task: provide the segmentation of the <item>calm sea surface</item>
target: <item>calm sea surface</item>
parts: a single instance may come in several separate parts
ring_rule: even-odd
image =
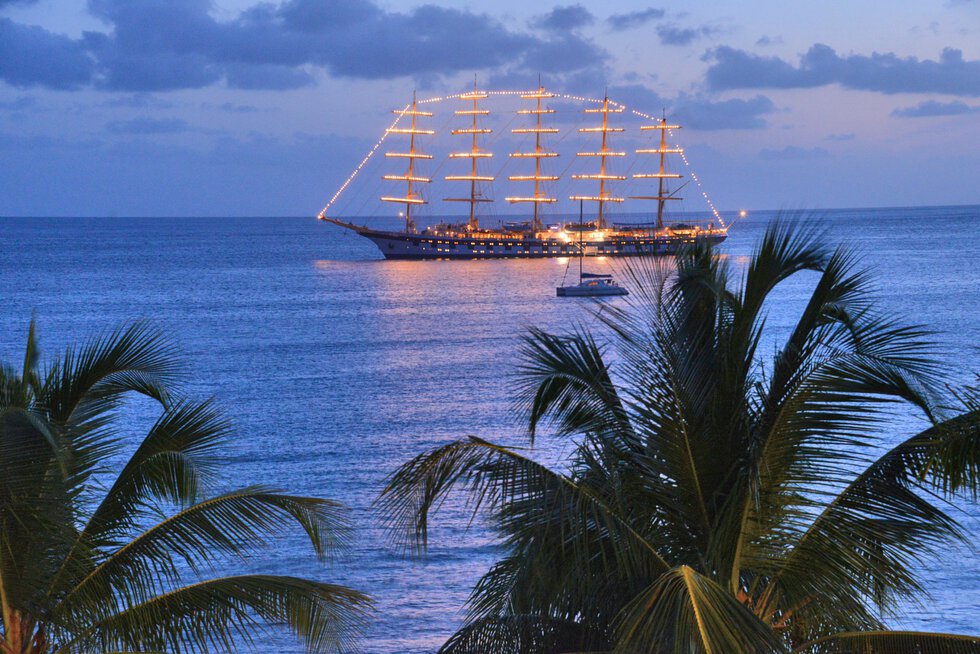
[[[132,319],[146,318],[173,336],[185,354],[191,396],[215,396],[236,422],[238,435],[229,448],[227,471],[231,484],[264,483],[299,493],[339,499],[352,507],[357,525],[355,546],[343,560],[325,567],[316,564],[299,537],[284,538],[270,555],[255,561],[255,570],[316,577],[348,584],[374,596],[378,610],[363,647],[368,652],[432,652],[455,629],[471,585],[496,557],[493,542],[469,522],[461,504],[452,504],[441,518],[429,558],[410,562],[389,548],[370,507],[386,474],[424,449],[469,434],[513,444],[521,440],[509,406],[518,341],[530,324],[556,330],[581,322],[593,324],[584,301],[554,297],[566,266],[563,261],[385,262],[371,242],[309,218],[147,219],[0,219],[0,359],[19,366],[30,316],[36,313],[44,352],[56,355],[68,342]],[[829,240],[853,242],[877,280],[882,307],[938,332],[941,357],[955,382],[969,381],[980,366],[980,206],[822,211],[807,218],[826,227]],[[932,601],[906,612],[893,624],[921,630],[980,633],[980,555],[965,546],[927,565]],[[738,223],[721,249],[741,268],[773,213],[756,212]],[[786,336],[813,278],[786,287],[770,308],[771,337]],[[980,540],[980,511],[975,504],[955,513]],[[546,461],[560,460],[564,443],[542,439],[537,456]],[[897,441],[922,424],[911,418],[896,418],[890,438]],[[136,405],[132,425],[134,439],[148,418],[146,405]],[[271,650],[301,652],[302,646],[276,636]],[[591,268],[621,265],[611,261],[594,261]]]

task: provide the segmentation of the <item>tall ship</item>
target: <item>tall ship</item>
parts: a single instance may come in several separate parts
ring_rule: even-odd
[[[475,84],[470,91],[421,103],[414,95],[410,104],[394,113],[397,119],[317,218],[350,230],[374,242],[386,259],[471,259],[669,255],[696,241],[719,243],[726,238],[728,228],[712,204],[705,221],[670,222],[664,219],[668,204],[681,200],[682,174],[671,167],[671,156],[683,156],[683,148],[668,143],[668,135],[681,126],[635,111],[631,112],[648,120],[637,131],[654,133],[650,147],[631,148],[632,163],[625,167],[628,151],[614,148],[613,141],[627,130],[615,120],[627,109],[607,97],[590,101],[583,111],[587,125],[566,129],[595,144],[575,150],[575,160],[583,169],[565,176],[577,188],[565,196],[577,208],[587,203],[590,210],[585,218],[558,220],[556,214],[547,212],[561,200],[553,191],[564,173],[555,164],[561,153],[549,148],[547,140],[559,138],[561,129],[549,101],[579,97],[551,93],[539,84],[535,91],[513,92],[480,90]],[[403,230],[378,229],[331,214],[332,205],[376,151],[389,140],[399,140],[403,146],[383,153],[392,170],[379,177],[391,189],[377,198],[388,206],[401,206],[398,215],[404,218]],[[425,140],[437,132],[425,123],[435,116],[424,105],[449,99],[461,102],[449,117],[457,124],[448,132],[460,147],[448,152],[436,169],[448,171],[438,181],[452,193],[438,200],[465,211],[454,211],[455,219],[421,227],[416,223],[420,213],[431,201],[433,178],[424,173],[423,166],[433,166],[435,156],[425,150]],[[522,149],[508,152],[504,167],[517,169],[504,177],[493,170],[494,154],[484,143],[495,131],[485,123],[491,111],[484,104],[493,95],[516,95],[522,104],[511,119],[510,137],[528,145]],[[492,190],[501,176],[511,186],[527,190],[504,197],[506,204],[527,209],[525,215],[498,225],[481,225],[481,208],[495,202]],[[610,207],[621,207],[626,203],[644,207],[638,221],[618,224],[610,214]],[[635,195],[617,195],[616,189],[628,186],[639,189]]]

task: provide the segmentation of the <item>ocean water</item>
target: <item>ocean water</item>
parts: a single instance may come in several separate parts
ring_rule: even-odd
[[[184,354],[187,393],[198,398],[213,396],[236,423],[236,435],[227,452],[227,484],[263,483],[298,493],[332,498],[350,505],[356,526],[353,548],[331,565],[317,564],[298,534],[288,535],[250,565],[254,570],[309,576],[351,585],[374,596],[378,609],[363,642],[364,652],[431,652],[455,630],[472,584],[495,558],[494,544],[456,501],[438,519],[429,557],[413,562],[389,546],[371,506],[387,473],[422,450],[468,434],[512,444],[523,442],[510,405],[519,340],[531,324],[554,330],[591,323],[588,301],[554,297],[567,265],[563,260],[386,262],[371,242],[310,218],[31,218],[0,218],[0,359],[18,366],[30,317],[36,315],[44,353],[55,355],[69,342],[140,317],[172,334]],[[882,308],[937,331],[938,353],[954,383],[969,382],[980,369],[980,206],[816,211],[805,219],[826,229],[830,242],[847,241],[858,249],[876,281]],[[920,630],[980,633],[980,558],[970,545],[925,564],[932,600],[906,610],[893,624]],[[774,212],[753,212],[734,227],[721,250],[741,268]],[[789,330],[813,277],[785,287],[769,310],[772,338]],[[967,505],[955,511],[976,542],[980,535],[980,507]],[[545,461],[560,461],[565,444],[543,437],[535,455]],[[303,646],[275,632],[262,642],[268,650],[302,652]],[[136,403],[129,424],[132,442],[151,417],[148,406]],[[898,417],[891,427],[896,441],[922,424],[912,417]],[[615,267],[617,261],[597,260],[589,268]]]

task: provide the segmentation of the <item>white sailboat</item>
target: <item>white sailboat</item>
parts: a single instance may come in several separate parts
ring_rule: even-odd
[[[617,283],[611,274],[601,273],[586,273],[583,268],[584,252],[584,245],[582,241],[582,235],[584,228],[582,203],[585,199],[580,199],[579,240],[579,284],[564,286],[557,286],[556,291],[557,297],[595,297],[628,295],[628,290]]]

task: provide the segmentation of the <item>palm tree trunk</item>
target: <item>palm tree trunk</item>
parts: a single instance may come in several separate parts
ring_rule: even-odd
[[[4,641],[0,650],[4,654],[29,654],[27,647],[29,643],[25,628],[28,622],[18,611],[7,606],[4,609]]]
[[[47,654],[49,646],[43,627],[38,626],[32,617],[15,609],[9,608],[3,614],[4,639],[0,646],[0,654]]]

